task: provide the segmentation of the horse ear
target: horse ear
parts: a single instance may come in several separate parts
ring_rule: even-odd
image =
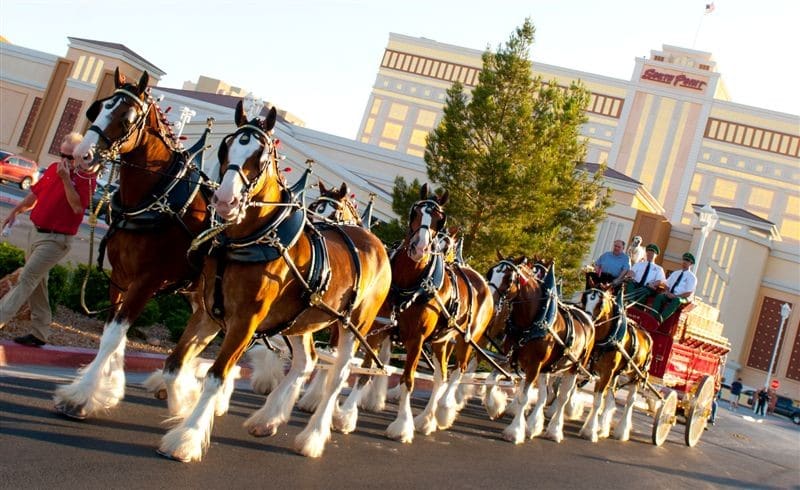
[[[339,189],[340,198],[348,195],[349,194],[349,190],[348,185],[344,182],[343,182]]]
[[[320,195],[325,194],[323,193],[327,192],[327,189],[324,184],[320,179],[318,182],[318,186]]]
[[[501,261],[505,260],[505,258],[500,250],[501,249],[496,249],[496,254],[499,260]]]
[[[428,183],[424,183],[420,189],[420,199],[425,200],[427,199],[429,194],[428,191]]]
[[[241,99],[236,106],[235,112],[235,116],[234,120],[237,125],[237,127],[241,127],[242,125],[247,124],[247,115],[243,107],[243,102]]]
[[[449,192],[450,191],[446,190],[437,198],[437,202],[438,202],[440,206],[444,206],[449,200]]]
[[[145,70],[142,74],[139,81],[138,86],[138,93],[140,94],[144,93],[148,86],[149,80],[149,75],[147,71]]]
[[[267,132],[272,131],[276,123],[277,117],[277,112],[275,107],[273,106],[270,110],[266,118],[263,123],[263,129]]]
[[[115,79],[115,88],[118,88],[124,85],[126,80],[124,75],[120,73],[119,67],[117,67],[116,66],[114,75]]]
[[[96,118],[99,114],[102,104],[100,101],[94,101],[89,107],[86,112],[86,116],[89,121],[94,122]]]

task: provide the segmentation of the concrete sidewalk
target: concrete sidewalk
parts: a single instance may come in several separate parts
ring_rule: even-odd
[[[35,365],[70,368],[78,368],[88,364],[96,357],[97,349],[45,345],[41,347],[30,347],[17,344],[12,341],[0,341],[0,366],[19,365]],[[132,372],[150,372],[163,367],[166,356],[161,354],[134,352],[126,352],[125,359],[125,370]]]

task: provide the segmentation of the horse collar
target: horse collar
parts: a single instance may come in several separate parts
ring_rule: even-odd
[[[443,257],[439,255],[433,255],[416,285],[408,288],[401,288],[393,283],[390,289],[390,296],[395,307],[400,313],[415,303],[420,304],[427,303],[443,285],[445,276],[445,270]]]

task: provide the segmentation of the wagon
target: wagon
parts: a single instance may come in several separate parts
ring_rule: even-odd
[[[627,309],[628,318],[633,320],[649,332],[653,340],[652,359],[648,373],[648,380],[651,390],[657,392],[662,402],[656,410],[651,438],[655,445],[661,445],[666,439],[671,429],[678,421],[677,412],[682,410],[685,421],[684,439],[687,446],[694,447],[699,441],[705,429],[711,410],[713,399],[720,384],[720,374],[724,358],[731,348],[728,340],[721,335],[722,324],[717,321],[718,310],[696,299],[661,323],[649,312],[632,306]]]

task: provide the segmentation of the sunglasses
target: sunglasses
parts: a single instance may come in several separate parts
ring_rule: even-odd
[[[74,159],[75,158],[71,155],[63,153],[60,153],[60,157],[63,158],[68,159],[66,160],[73,161]]]

